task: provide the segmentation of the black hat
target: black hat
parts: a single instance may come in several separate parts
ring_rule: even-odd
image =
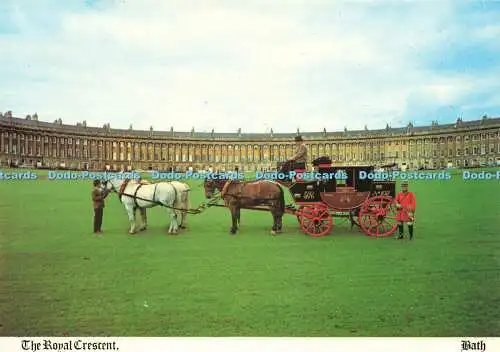
[[[402,181],[401,186],[408,186],[408,182],[406,181]]]
[[[304,140],[303,139],[301,136],[296,136],[295,139],[296,142],[300,142]]]
[[[99,180],[94,180],[93,183],[94,186],[96,186],[100,184],[102,182]]]

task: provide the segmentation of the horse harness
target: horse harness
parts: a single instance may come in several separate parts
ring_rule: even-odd
[[[242,196],[243,187],[247,184],[254,181],[242,182],[234,182],[234,180],[230,179],[225,182],[224,186],[223,186],[220,194],[222,199],[224,200],[225,196],[230,196],[236,199],[246,199],[257,200],[268,201],[277,200],[281,199],[279,197],[271,198],[262,198],[254,197]],[[239,185],[237,193],[227,193],[228,189],[231,184],[235,184]]]
[[[154,200],[158,184],[155,184],[155,188],[153,194],[153,199],[151,200],[142,198],[137,196],[138,189],[144,184],[139,183],[139,185],[135,191],[133,195],[124,193],[126,187],[130,179],[126,179],[117,192],[120,202],[122,202],[122,196],[134,197],[135,209],[139,208],[137,203],[137,199],[156,204],[175,210],[182,211],[191,214],[199,214],[205,209],[209,207],[214,205],[217,201],[219,197],[215,197],[207,203],[203,203],[195,209],[191,209],[177,208],[172,206],[168,206],[160,202]],[[177,199],[177,191],[175,187],[170,183],[169,184],[174,191],[175,197],[174,199]]]
[[[137,202],[137,199],[163,205],[162,203],[158,202],[155,200],[158,183],[155,184],[155,189],[154,187],[153,195],[151,200],[144,199],[140,197],[137,196],[138,190],[145,184],[139,183],[138,182],[138,186],[135,190],[133,197],[135,205],[135,209],[139,208],[139,206]],[[124,191],[130,180],[131,179],[126,179],[121,186],[118,192],[118,196],[121,203],[122,201],[122,197],[123,195],[131,197],[131,195],[125,194]],[[174,186],[170,183],[168,183],[172,188],[174,192],[174,203],[177,198],[177,191]],[[170,207],[174,209],[176,208],[172,207]]]

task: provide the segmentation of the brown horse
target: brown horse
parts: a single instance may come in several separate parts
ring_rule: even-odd
[[[282,217],[285,211],[285,206],[284,193],[280,185],[271,181],[266,180],[250,181],[244,181],[225,179],[219,179],[214,177],[205,179],[204,183],[205,197],[212,198],[216,189],[220,191],[226,207],[230,210],[232,217],[232,226],[230,230],[230,234],[235,234],[240,224],[240,209],[250,209],[257,206],[267,206],[273,217],[273,224],[271,233],[274,234],[281,232],[282,226]]]

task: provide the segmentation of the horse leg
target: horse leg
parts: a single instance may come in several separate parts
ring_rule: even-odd
[[[281,220],[282,216],[281,211],[273,207],[272,206],[271,211],[273,218],[273,226],[271,232],[271,234],[276,234],[281,232],[281,226],[282,228]]]
[[[182,211],[176,210],[176,217],[179,229],[183,229],[184,216],[184,212]]]
[[[278,222],[277,227],[278,232],[282,233],[282,222],[283,216],[285,213],[280,206],[277,217]],[[283,209],[285,206],[286,205],[283,205]]]
[[[233,206],[230,208],[232,219],[232,226],[230,230],[230,233],[234,235],[235,234],[236,234],[238,228],[237,223],[237,216],[238,208],[237,206]]]
[[[171,210],[171,219],[170,226],[168,232],[168,233],[173,234],[177,234],[178,228],[177,218],[177,214],[175,210]]]
[[[140,229],[140,231],[143,231],[147,229],[147,217],[146,208],[139,208],[141,216],[142,225]]]
[[[187,217],[188,213],[185,211],[183,212],[182,223],[182,228],[185,229],[187,228]]]
[[[126,206],[126,209],[128,214],[130,226],[129,234],[134,234],[137,232],[136,229],[136,210],[134,207],[130,206]]]
[[[173,230],[173,222],[174,212],[171,208],[170,211],[170,219],[171,217],[170,224],[168,229],[168,233],[171,234]]]
[[[237,222],[237,227],[239,230],[240,224],[240,208],[237,208],[236,218]]]
[[[189,209],[189,192],[185,190],[182,196],[182,204],[181,208],[185,209]],[[181,219],[179,227],[184,230],[187,226],[187,211],[181,211]]]
[[[184,211],[180,211],[179,210],[178,217],[180,220],[178,221],[179,225],[179,229],[185,229],[185,219],[186,215]]]
[[[276,234],[277,232],[277,217],[275,213],[273,212],[272,211],[273,221],[273,225],[271,230],[271,234]]]
[[[179,230],[184,229],[185,229],[185,217],[186,215],[184,211],[178,211],[177,223],[178,223]]]
[[[178,229],[182,229],[183,217],[183,213],[182,211],[177,209],[173,209],[174,213],[175,213]],[[178,194],[173,206],[176,208],[183,208],[183,196],[182,194]]]
[[[278,215],[277,218],[277,232],[280,233],[282,232],[282,216],[284,215]]]

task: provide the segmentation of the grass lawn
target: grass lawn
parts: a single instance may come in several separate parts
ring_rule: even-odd
[[[189,216],[189,228],[176,237],[165,234],[169,219],[165,208],[153,208],[148,212],[149,229],[136,236],[128,236],[128,218],[116,195],[108,197],[104,214],[104,236],[98,239],[92,233],[91,181],[0,181],[1,336],[36,336],[303,336],[499,336],[500,329],[500,181],[463,181],[458,174],[450,181],[419,181],[410,183],[410,189],[417,194],[417,219],[414,242],[398,241],[393,238],[371,238],[351,229],[344,219],[336,219],[331,235],[320,238],[308,237],[301,233],[295,216],[284,217],[284,234],[271,237],[272,216],[266,213],[242,211],[242,227],[236,236],[229,236],[230,214],[225,208],[210,208],[201,214]],[[192,207],[205,200],[198,182],[193,182]]]

